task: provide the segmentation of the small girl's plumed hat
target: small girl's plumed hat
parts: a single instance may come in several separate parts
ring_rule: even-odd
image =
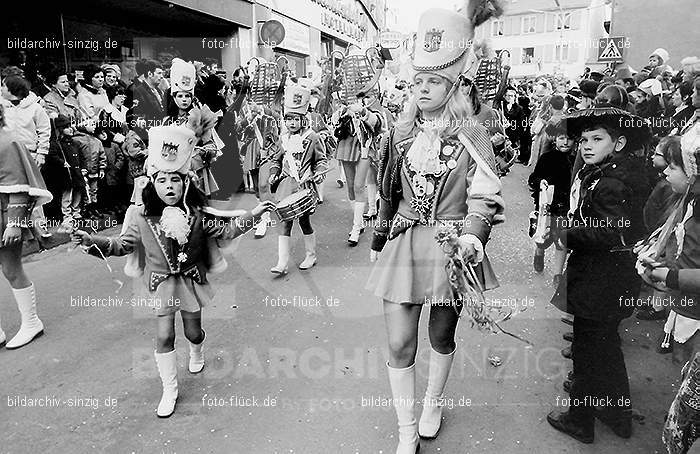
[[[174,172],[185,174],[189,172],[196,139],[195,133],[189,127],[172,125],[170,126],[161,126],[153,127],[148,130],[149,143],[148,144],[148,156],[146,160],[146,172],[149,177],[153,177],[158,172]]]

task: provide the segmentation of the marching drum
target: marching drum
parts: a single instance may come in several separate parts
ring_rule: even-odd
[[[281,222],[291,221],[311,212],[315,209],[318,199],[316,192],[312,189],[303,189],[286,197],[276,205],[275,211]]]

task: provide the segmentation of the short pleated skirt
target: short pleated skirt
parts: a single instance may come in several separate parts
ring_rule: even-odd
[[[354,137],[350,137],[343,140],[339,141],[335,153],[335,159],[340,161],[353,162],[357,162],[361,157],[361,147],[359,141]]]
[[[435,305],[451,305],[454,298],[445,267],[448,259],[435,239],[436,227],[419,225],[411,228],[387,242],[369,277],[366,288],[382,299],[398,304]],[[475,269],[486,291],[498,287],[498,283],[487,257]]]

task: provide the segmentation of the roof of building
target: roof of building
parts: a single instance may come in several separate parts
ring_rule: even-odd
[[[504,0],[504,16],[523,14],[531,12],[548,11],[556,11],[560,9],[557,5],[556,0]],[[591,4],[591,0],[557,0],[562,10],[581,8],[586,8]]]

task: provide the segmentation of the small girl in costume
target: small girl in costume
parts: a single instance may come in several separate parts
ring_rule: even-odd
[[[204,198],[196,188],[190,188],[191,179],[190,170],[196,135],[186,127],[173,125],[156,127],[149,129],[149,152],[145,167],[149,180],[142,193],[143,205],[127,219],[121,234],[115,237],[92,236],[80,229],[73,234],[74,242],[83,245],[89,254],[97,256],[119,256],[129,254],[141,247],[144,251],[143,266],[133,274],[142,275],[152,298],[163,303],[158,305],[158,327],[155,357],[163,386],[163,394],[157,410],[158,417],[169,417],[174,411],[178,394],[174,323],[176,313],[180,310],[185,333],[190,349],[189,372],[198,373],[205,367],[202,347],[205,335],[201,327],[201,308],[211,301],[213,295],[206,277],[212,266],[208,240],[215,239],[220,243],[235,238],[250,229],[262,214],[273,207],[272,202],[265,202],[236,219],[219,218],[203,213]]]
[[[306,188],[316,190],[315,186],[323,180],[327,165],[324,146],[319,135],[310,128],[307,115],[311,92],[308,88],[300,86],[287,86],[284,99],[286,133],[281,136],[282,148],[274,160],[271,168],[269,181],[271,186],[277,185],[277,197],[280,201],[292,194]],[[303,270],[313,267],[316,262],[316,238],[310,222],[311,211],[298,218],[299,225],[303,232],[306,251],[305,259],[298,267]],[[272,273],[280,276],[286,274],[290,250],[290,238],[293,221],[282,222],[278,243],[279,256],[277,265],[271,269]]]

